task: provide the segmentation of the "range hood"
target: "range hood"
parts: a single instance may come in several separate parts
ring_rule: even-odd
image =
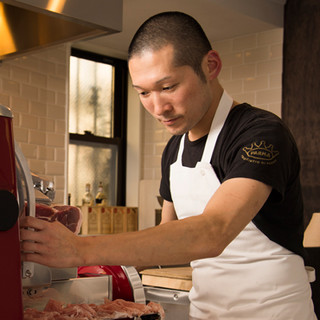
[[[4,0],[0,0],[0,60],[19,55],[45,47],[67,42],[109,34],[120,32],[122,28],[122,13],[123,5],[122,0]]]

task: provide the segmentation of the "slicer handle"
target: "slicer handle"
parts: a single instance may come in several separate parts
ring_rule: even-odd
[[[21,169],[21,171],[19,175],[18,176],[24,180],[26,184],[26,188],[27,204],[29,209],[28,211],[28,215],[35,217],[35,196],[32,177],[30,171],[29,167],[25,158],[20,148],[16,142],[15,143],[15,151],[16,159]],[[20,203],[19,205],[24,207],[24,203]]]
[[[35,197],[33,183],[29,167],[25,158],[20,148],[15,141],[15,150],[16,160],[18,164],[17,172],[18,182],[19,203],[20,207],[20,214],[23,212],[25,204],[24,202],[25,200],[23,194],[22,180],[24,180],[26,188],[26,197],[28,209],[27,214],[31,216],[35,217]],[[22,279],[29,279],[33,278],[34,274],[34,263],[30,262],[22,262]]]
[[[145,289],[146,299],[152,301],[156,301],[166,303],[185,304],[189,304],[189,292],[180,291],[171,289],[164,289],[149,287],[145,286],[144,289]]]

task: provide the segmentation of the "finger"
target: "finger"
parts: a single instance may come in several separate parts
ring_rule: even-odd
[[[42,242],[45,240],[42,240],[42,234],[39,233],[39,231],[36,232],[32,230],[28,229],[21,229],[20,232],[20,241],[29,241]]]
[[[42,265],[45,265],[49,267],[53,267],[57,268],[62,266],[63,265],[66,267],[73,267],[75,266],[69,263],[68,264],[67,258],[64,262],[56,256],[56,255],[49,251],[51,249],[44,245],[31,242],[23,242],[25,243],[21,244],[22,249],[21,254],[21,260],[25,262],[31,262],[38,263]]]
[[[20,218],[19,225],[20,223],[20,228],[33,228],[37,230],[43,230],[48,222],[34,217],[28,216],[26,217],[24,217]]]
[[[20,242],[20,251],[23,252],[28,252],[41,253],[46,252],[46,251],[43,245],[33,241],[22,241],[24,242]]]
[[[21,260],[27,262],[31,262],[38,263],[44,265],[48,264],[49,261],[48,260],[44,255],[32,252],[22,252],[21,255]]]
[[[31,231],[33,230],[23,228],[23,229],[20,230],[20,241],[31,240],[31,241],[35,241],[34,235],[36,234],[35,231]]]

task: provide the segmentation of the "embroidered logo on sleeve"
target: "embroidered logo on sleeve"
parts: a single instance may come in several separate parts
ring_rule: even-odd
[[[277,156],[279,155],[279,151],[274,150],[274,146],[271,144],[267,146],[265,141],[261,141],[260,143],[253,142],[250,147],[245,147],[241,150],[243,150],[245,154],[242,154],[242,159],[253,163],[262,164],[274,164],[276,161]]]

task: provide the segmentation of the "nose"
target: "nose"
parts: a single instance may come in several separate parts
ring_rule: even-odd
[[[161,116],[171,111],[172,109],[172,105],[168,100],[167,98],[162,96],[161,93],[155,92],[154,91],[152,98],[152,103],[153,111],[154,115],[159,116]]]

